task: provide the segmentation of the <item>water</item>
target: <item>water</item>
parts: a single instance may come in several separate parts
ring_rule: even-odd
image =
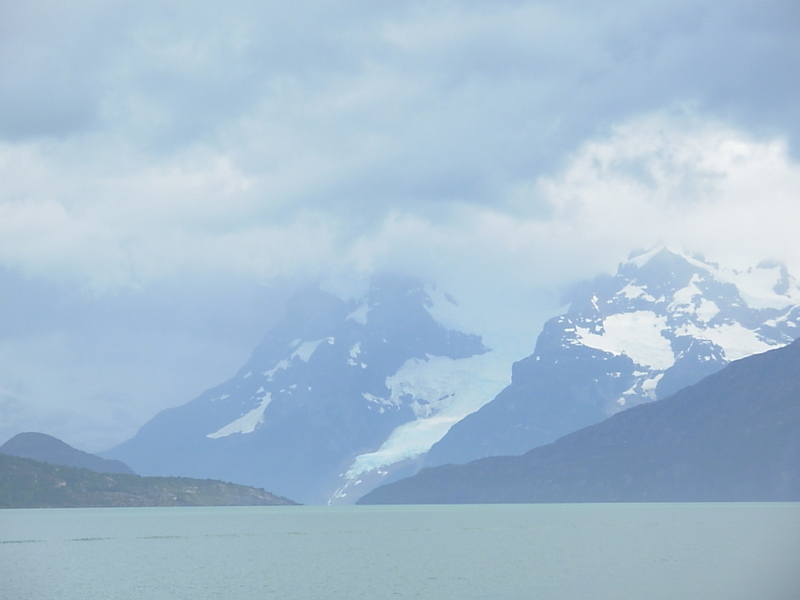
[[[290,507],[0,510],[0,596],[1,600],[226,599],[365,599],[404,598],[619,600],[623,599],[796,600],[800,595],[800,504],[590,504],[582,505],[517,505],[380,507]]]

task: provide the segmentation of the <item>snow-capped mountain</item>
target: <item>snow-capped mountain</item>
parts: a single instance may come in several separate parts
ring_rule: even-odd
[[[347,302],[317,289],[303,291],[289,303],[285,317],[265,338],[244,367],[230,380],[210,390],[188,404],[159,413],[130,440],[104,454],[123,459],[142,475],[181,475],[222,479],[262,487],[303,503],[352,502],[402,468],[412,464],[456,422],[496,395],[508,382],[507,365],[499,367],[479,336],[446,329],[431,316],[438,303],[444,302],[455,308],[454,300],[417,280],[388,276],[376,277],[364,298]]]
[[[800,336],[800,287],[781,264],[765,263],[743,272],[724,269],[701,259],[660,247],[632,257],[618,267],[617,275],[598,278],[574,290],[568,312],[547,322],[530,357],[514,364],[512,383],[493,400],[458,423],[427,453],[425,464],[465,463],[484,456],[520,454],[635,405],[663,398],[723,368],[728,362],[788,344]]]
[[[265,488],[303,503],[351,503],[380,484],[415,472],[423,465],[466,462],[487,455],[520,454],[635,405],[662,398],[717,371],[730,361],[788,344],[800,335],[800,287],[781,265],[766,263],[744,272],[727,270],[698,258],[659,247],[621,264],[615,276],[603,276],[574,289],[567,312],[547,322],[532,355],[513,365],[513,377],[502,352],[486,350],[480,337],[444,327],[444,319],[459,308],[450,297],[413,279],[378,276],[362,299],[346,301],[317,289],[303,291],[290,302],[283,320],[268,334],[244,367],[231,379],[182,406],[164,411],[142,427],[135,437],[105,454],[146,475],[181,475],[222,479]]]

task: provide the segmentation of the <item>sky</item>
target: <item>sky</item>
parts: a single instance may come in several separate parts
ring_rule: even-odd
[[[522,357],[531,352],[543,320],[559,309],[560,291],[576,281],[613,271],[631,252],[661,243],[699,253],[723,265],[744,269],[766,259],[783,261],[797,277],[800,270],[800,4],[793,0],[622,0],[377,2],[373,1],[215,2],[7,0],[0,10],[0,443],[21,431],[44,431],[91,452],[122,442],[161,409],[182,404],[233,375],[277,319],[294,290],[315,283],[344,296],[355,294],[371,274],[388,269],[423,278],[450,292],[464,305],[464,326]]]

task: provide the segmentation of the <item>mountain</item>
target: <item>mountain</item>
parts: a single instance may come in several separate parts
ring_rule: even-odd
[[[416,470],[415,462],[452,424],[496,395],[509,381],[494,376],[497,367],[480,337],[444,327],[433,315],[457,309],[456,301],[417,280],[384,274],[375,278],[362,298],[348,302],[316,288],[303,291],[290,301],[284,316],[234,377],[184,405],[160,412],[132,438],[103,455],[129,463],[137,472],[149,475],[180,475],[223,479],[263,487],[305,503],[350,502],[388,478]]]
[[[19,433],[1,446],[0,453],[66,466],[85,468],[102,473],[117,473],[134,474],[133,470],[121,461],[104,459],[98,456],[81,451],[52,436],[46,434],[33,432]]]
[[[800,340],[791,345],[730,363],[725,369],[668,398],[623,411],[602,422],[515,457],[488,457],[463,465],[447,465],[423,470],[413,477],[383,486],[360,498],[361,504],[412,503],[471,503],[693,501],[800,501]]]
[[[485,456],[518,455],[631,407],[663,398],[720,370],[731,361],[788,344],[800,335],[800,287],[781,264],[763,263],[746,271],[727,270],[697,257],[659,247],[637,255],[620,265],[615,276],[603,276],[573,289],[567,312],[546,322],[532,355],[514,364],[511,384],[481,408],[457,423],[425,456],[425,466],[466,463]]]
[[[546,323],[532,355],[513,365],[509,383],[508,362],[498,362],[503,353],[487,349],[479,336],[457,330],[459,306],[451,297],[415,279],[386,275],[376,277],[361,298],[347,301],[313,287],[292,298],[284,316],[234,377],[186,404],[159,413],[131,439],[103,455],[123,461],[145,475],[177,475],[228,480],[273,490],[304,503],[350,503],[379,485],[417,472],[421,466],[468,462],[484,456],[521,454],[628,408],[662,398],[717,371],[736,359],[788,344],[800,334],[800,288],[783,266],[767,262],[745,272],[727,270],[697,257],[660,248],[633,256],[612,276],[603,276],[573,289],[568,311]]]
[[[63,466],[0,453],[0,508],[61,508],[84,507],[204,506],[261,505],[290,505],[295,503],[259,489],[217,481],[182,478],[141,477],[136,475],[116,473],[99,473],[89,469]]]

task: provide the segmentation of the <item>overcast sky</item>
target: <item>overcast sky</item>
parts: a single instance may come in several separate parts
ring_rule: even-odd
[[[9,0],[0,7],[0,442],[23,430],[46,431],[86,450],[99,451],[126,439],[160,409],[184,403],[233,374],[280,314],[291,290],[314,280],[346,295],[376,270],[391,269],[425,277],[456,296],[480,324],[507,334],[483,332],[531,352],[543,317],[557,309],[561,286],[614,269],[632,250],[666,242],[738,269],[776,258],[800,275],[800,4],[794,0],[509,1],[391,2],[364,1],[216,2]]]

